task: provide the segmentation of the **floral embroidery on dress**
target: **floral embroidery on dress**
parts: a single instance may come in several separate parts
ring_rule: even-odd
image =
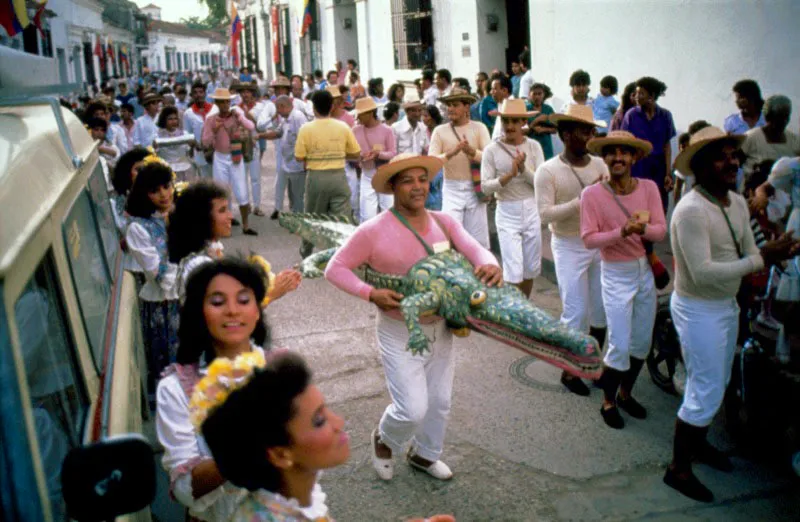
[[[132,217],[130,221],[140,224],[147,232],[150,236],[151,240],[157,251],[160,259],[156,281],[160,282],[167,270],[169,265],[169,261],[167,241],[167,227],[164,217],[156,213],[149,218],[144,218]]]
[[[297,500],[293,499],[287,499],[280,494],[267,491],[262,489],[251,493],[241,501],[232,518],[232,522],[335,522],[327,514],[328,510],[323,501],[312,496],[312,505],[306,508],[301,508]]]

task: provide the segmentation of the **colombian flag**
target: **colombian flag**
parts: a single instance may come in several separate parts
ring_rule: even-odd
[[[242,29],[242,23],[237,11],[235,3],[232,0],[231,5],[231,52],[234,65],[238,67],[239,63],[238,42]]]
[[[27,12],[26,0],[0,0],[0,23],[5,29],[9,36],[13,36],[24,30],[31,22]]]
[[[305,36],[312,22],[312,17],[310,4],[310,0],[304,0],[304,11],[302,23],[300,31],[300,37]]]

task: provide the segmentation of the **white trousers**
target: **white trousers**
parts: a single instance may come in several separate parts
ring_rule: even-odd
[[[738,333],[739,308],[734,298],[719,300],[706,300],[683,296],[673,291],[670,306],[672,316],[681,344],[682,353],[687,375],[687,380],[683,401],[678,412],[678,417],[685,422],[694,426],[703,427],[710,425],[714,417],[722,404],[731,373]]]
[[[604,357],[604,365],[619,371],[627,371],[630,367],[630,357],[645,360],[651,346],[657,306],[657,297],[653,273],[645,256],[636,260],[617,262],[601,262],[602,295],[608,327],[608,347]]]
[[[376,192],[372,186],[372,179],[377,169],[362,169],[359,189],[360,193],[359,204],[359,220],[362,223],[375,216],[379,213],[392,207],[394,203],[393,194],[380,194]]]
[[[257,141],[254,148],[253,160],[245,164],[245,168],[249,179],[250,195],[249,199],[252,203],[254,209],[259,207],[261,203],[261,172],[260,149]]]
[[[495,218],[503,265],[503,279],[508,283],[518,284],[525,280],[533,279],[541,273],[541,223],[535,198],[530,198],[516,201],[498,201],[496,209]]]
[[[243,206],[249,204],[248,195],[247,182],[245,170],[245,162],[241,162],[234,164],[231,158],[231,154],[227,154],[215,152],[213,164],[213,179],[231,190],[239,206]]]
[[[345,163],[345,172],[348,185],[350,189],[351,197],[350,201],[354,216],[356,217],[360,216],[360,209],[359,205],[360,197],[360,182],[355,168],[348,162]]]
[[[449,180],[445,178],[443,182],[442,197],[442,211],[446,213],[461,223],[468,233],[486,248],[490,249],[487,209],[486,203],[480,203],[475,194],[472,181],[461,181]]]
[[[415,355],[406,349],[409,334],[405,323],[388,317],[379,312],[377,322],[377,339],[381,354],[388,390],[393,401],[385,410],[379,425],[379,433],[382,440],[395,454],[402,452],[404,446],[411,441],[417,455],[427,460],[437,461],[442,453],[445,433],[450,410],[455,366],[453,346],[453,336],[444,321],[422,327],[430,342],[430,350],[421,355]]]
[[[551,245],[562,308],[561,322],[581,332],[588,332],[590,327],[605,328],[606,322],[602,294],[600,250],[586,248],[580,237],[570,237],[551,234]]]

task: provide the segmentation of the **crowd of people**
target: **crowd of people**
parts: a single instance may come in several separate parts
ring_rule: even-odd
[[[473,84],[444,70],[425,69],[413,84],[392,84],[385,95],[382,78],[370,78],[364,87],[355,60],[304,76],[279,75],[271,84],[249,71],[146,76],[136,81],[114,81],[76,106],[109,168],[109,185],[119,232],[128,254],[125,267],[137,276],[148,361],[149,389],[174,496],[199,520],[315,520],[328,516],[316,472],[345,462],[350,451],[341,420],[326,407],[305,363],[297,355],[271,353],[264,308],[299,286],[301,275],[293,269],[275,275],[225,256],[222,241],[239,225],[243,234],[256,235],[252,216],[263,216],[261,190],[262,156],[274,141],[276,178],[272,220],[287,209],[349,217],[362,225],[329,262],[325,276],[334,286],[378,306],[377,339],[391,400],[371,437],[372,462],[380,479],[392,480],[395,454],[409,447],[406,462],[439,480],[449,480],[454,472],[441,460],[455,374],[452,332],[434,316],[422,321],[432,349],[419,356],[405,350],[409,335],[399,310],[403,294],[362,282],[352,271],[364,264],[380,272],[402,275],[424,257],[453,248],[467,257],[485,285],[514,285],[528,297],[542,266],[543,225],[548,225],[564,323],[595,338],[604,349],[600,417],[609,428],[623,429],[626,418],[645,419],[648,410],[634,398],[634,387],[652,342],[658,291],[671,279],[653,246],[669,237],[674,260],[671,308],[689,378],[675,428],[674,456],[663,481],[694,500],[711,501],[714,495],[691,472],[693,458],[727,472],[731,461],[706,441],[707,430],[723,401],[739,330],[737,296],[743,276],[789,261],[785,272],[797,282],[800,245],[791,234],[800,227],[800,138],[788,130],[792,102],[782,94],[763,99],[757,82],[744,79],[733,86],[738,110],[717,127],[700,120],[679,137],[676,160],[670,145],[677,132],[670,112],[658,103],[668,87],[655,77],[643,77],[626,85],[619,101],[617,78],[604,76],[597,98],[590,96],[590,74],[579,69],[569,78],[570,98],[557,113],[547,102],[553,90],[534,78],[527,50],[506,72],[478,73]],[[574,394],[589,396],[591,391],[584,381],[563,371],[560,382]],[[490,251],[489,209],[494,209],[500,260]],[[786,324],[781,334],[796,340],[796,325]],[[245,356],[261,361],[257,366],[236,366]],[[300,256],[311,255],[314,245],[303,241]],[[191,422],[197,409],[207,412],[201,424]],[[670,193],[676,206],[667,222]],[[554,134],[564,146],[556,155]]]

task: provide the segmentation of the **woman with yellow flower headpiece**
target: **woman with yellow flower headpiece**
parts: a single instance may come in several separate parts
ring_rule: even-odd
[[[264,347],[269,348],[269,333],[260,303],[266,295],[265,276],[260,267],[239,259],[225,258],[204,263],[192,272],[187,282],[185,300],[180,316],[178,362],[168,367],[158,385],[156,425],[159,440],[165,450],[162,462],[171,479],[171,490],[175,498],[188,509],[190,515],[201,520],[212,521],[228,520],[237,502],[248,492],[225,481],[202,436],[194,431],[190,406],[192,395],[202,378],[208,376],[212,382],[219,379],[228,380],[241,378],[240,372],[263,365]],[[202,389],[206,395],[218,399],[228,391],[212,384],[217,390]],[[193,406],[211,407],[202,399],[197,399]],[[315,495],[323,495],[317,486]]]
[[[126,210],[130,217],[125,236],[129,252],[145,276],[145,282],[139,293],[144,341],[148,356],[148,391],[151,395],[151,407],[157,378],[166,366],[175,360],[177,352],[178,299],[174,288],[177,266],[169,262],[167,252],[167,233],[166,224],[168,213],[172,207],[174,190],[172,172],[169,167],[158,162],[149,162],[146,157],[134,181],[126,202]]]

